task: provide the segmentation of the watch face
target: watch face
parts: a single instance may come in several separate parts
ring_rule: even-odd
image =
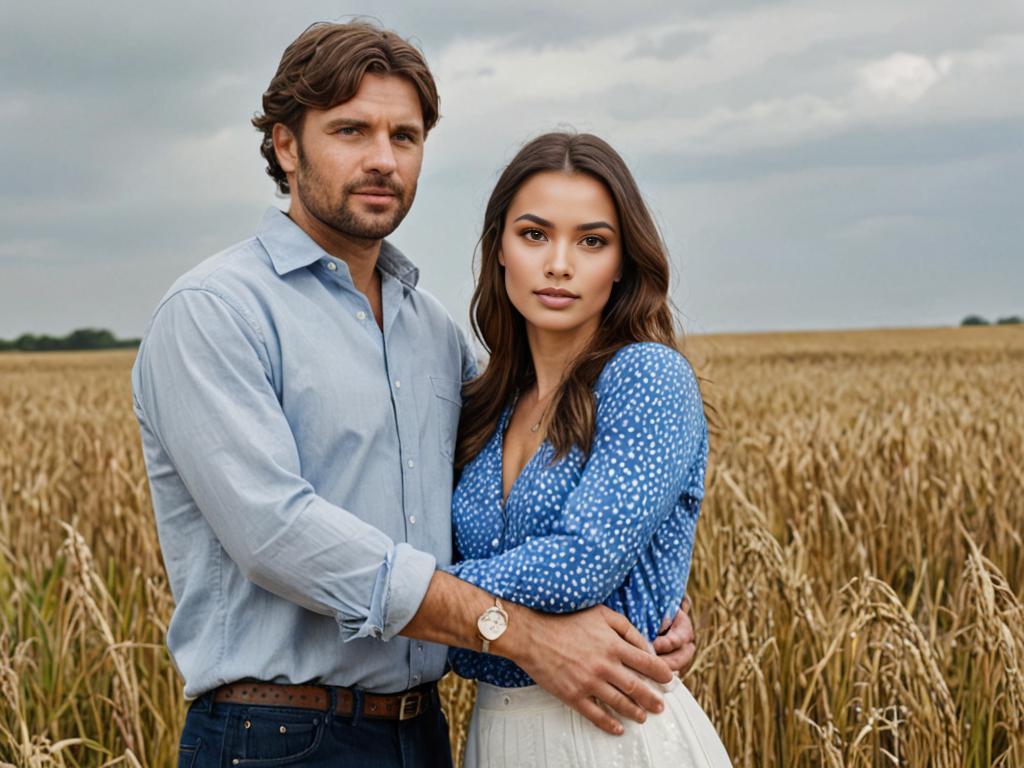
[[[504,632],[507,627],[507,620],[504,614],[496,608],[489,608],[482,614],[478,620],[478,628],[482,636],[490,641],[496,640]]]

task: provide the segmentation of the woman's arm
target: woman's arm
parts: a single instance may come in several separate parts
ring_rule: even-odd
[[[638,344],[624,348],[611,360],[602,375],[595,438],[578,486],[571,492],[549,535],[530,538],[519,546],[490,558],[463,561],[450,569],[455,575],[492,593],[534,609],[552,613],[574,612],[602,602],[623,580],[664,520],[673,510],[690,472],[702,471],[706,456],[706,426],[697,380],[683,355],[660,344]],[[693,540],[697,514],[683,524],[681,534]]]

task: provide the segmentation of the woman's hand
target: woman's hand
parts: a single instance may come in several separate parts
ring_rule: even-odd
[[[662,626],[659,634],[653,644],[656,653],[676,674],[682,675],[690,670],[696,651],[696,646],[694,630],[689,616],[690,606],[689,598],[684,597],[680,609],[671,623],[667,618]]]

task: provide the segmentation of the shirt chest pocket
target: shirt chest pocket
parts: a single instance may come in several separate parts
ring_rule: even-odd
[[[449,462],[453,462],[457,435],[459,418],[461,407],[461,382],[451,379],[431,376],[430,379],[433,396],[431,406],[435,416],[435,420],[440,436],[439,449],[442,454]]]

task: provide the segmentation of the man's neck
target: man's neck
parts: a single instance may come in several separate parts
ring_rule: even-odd
[[[383,241],[355,238],[342,233],[309,214],[303,206],[294,204],[288,209],[287,216],[327,253],[347,263],[354,286],[374,303],[374,293],[379,293],[379,284],[375,271]]]

